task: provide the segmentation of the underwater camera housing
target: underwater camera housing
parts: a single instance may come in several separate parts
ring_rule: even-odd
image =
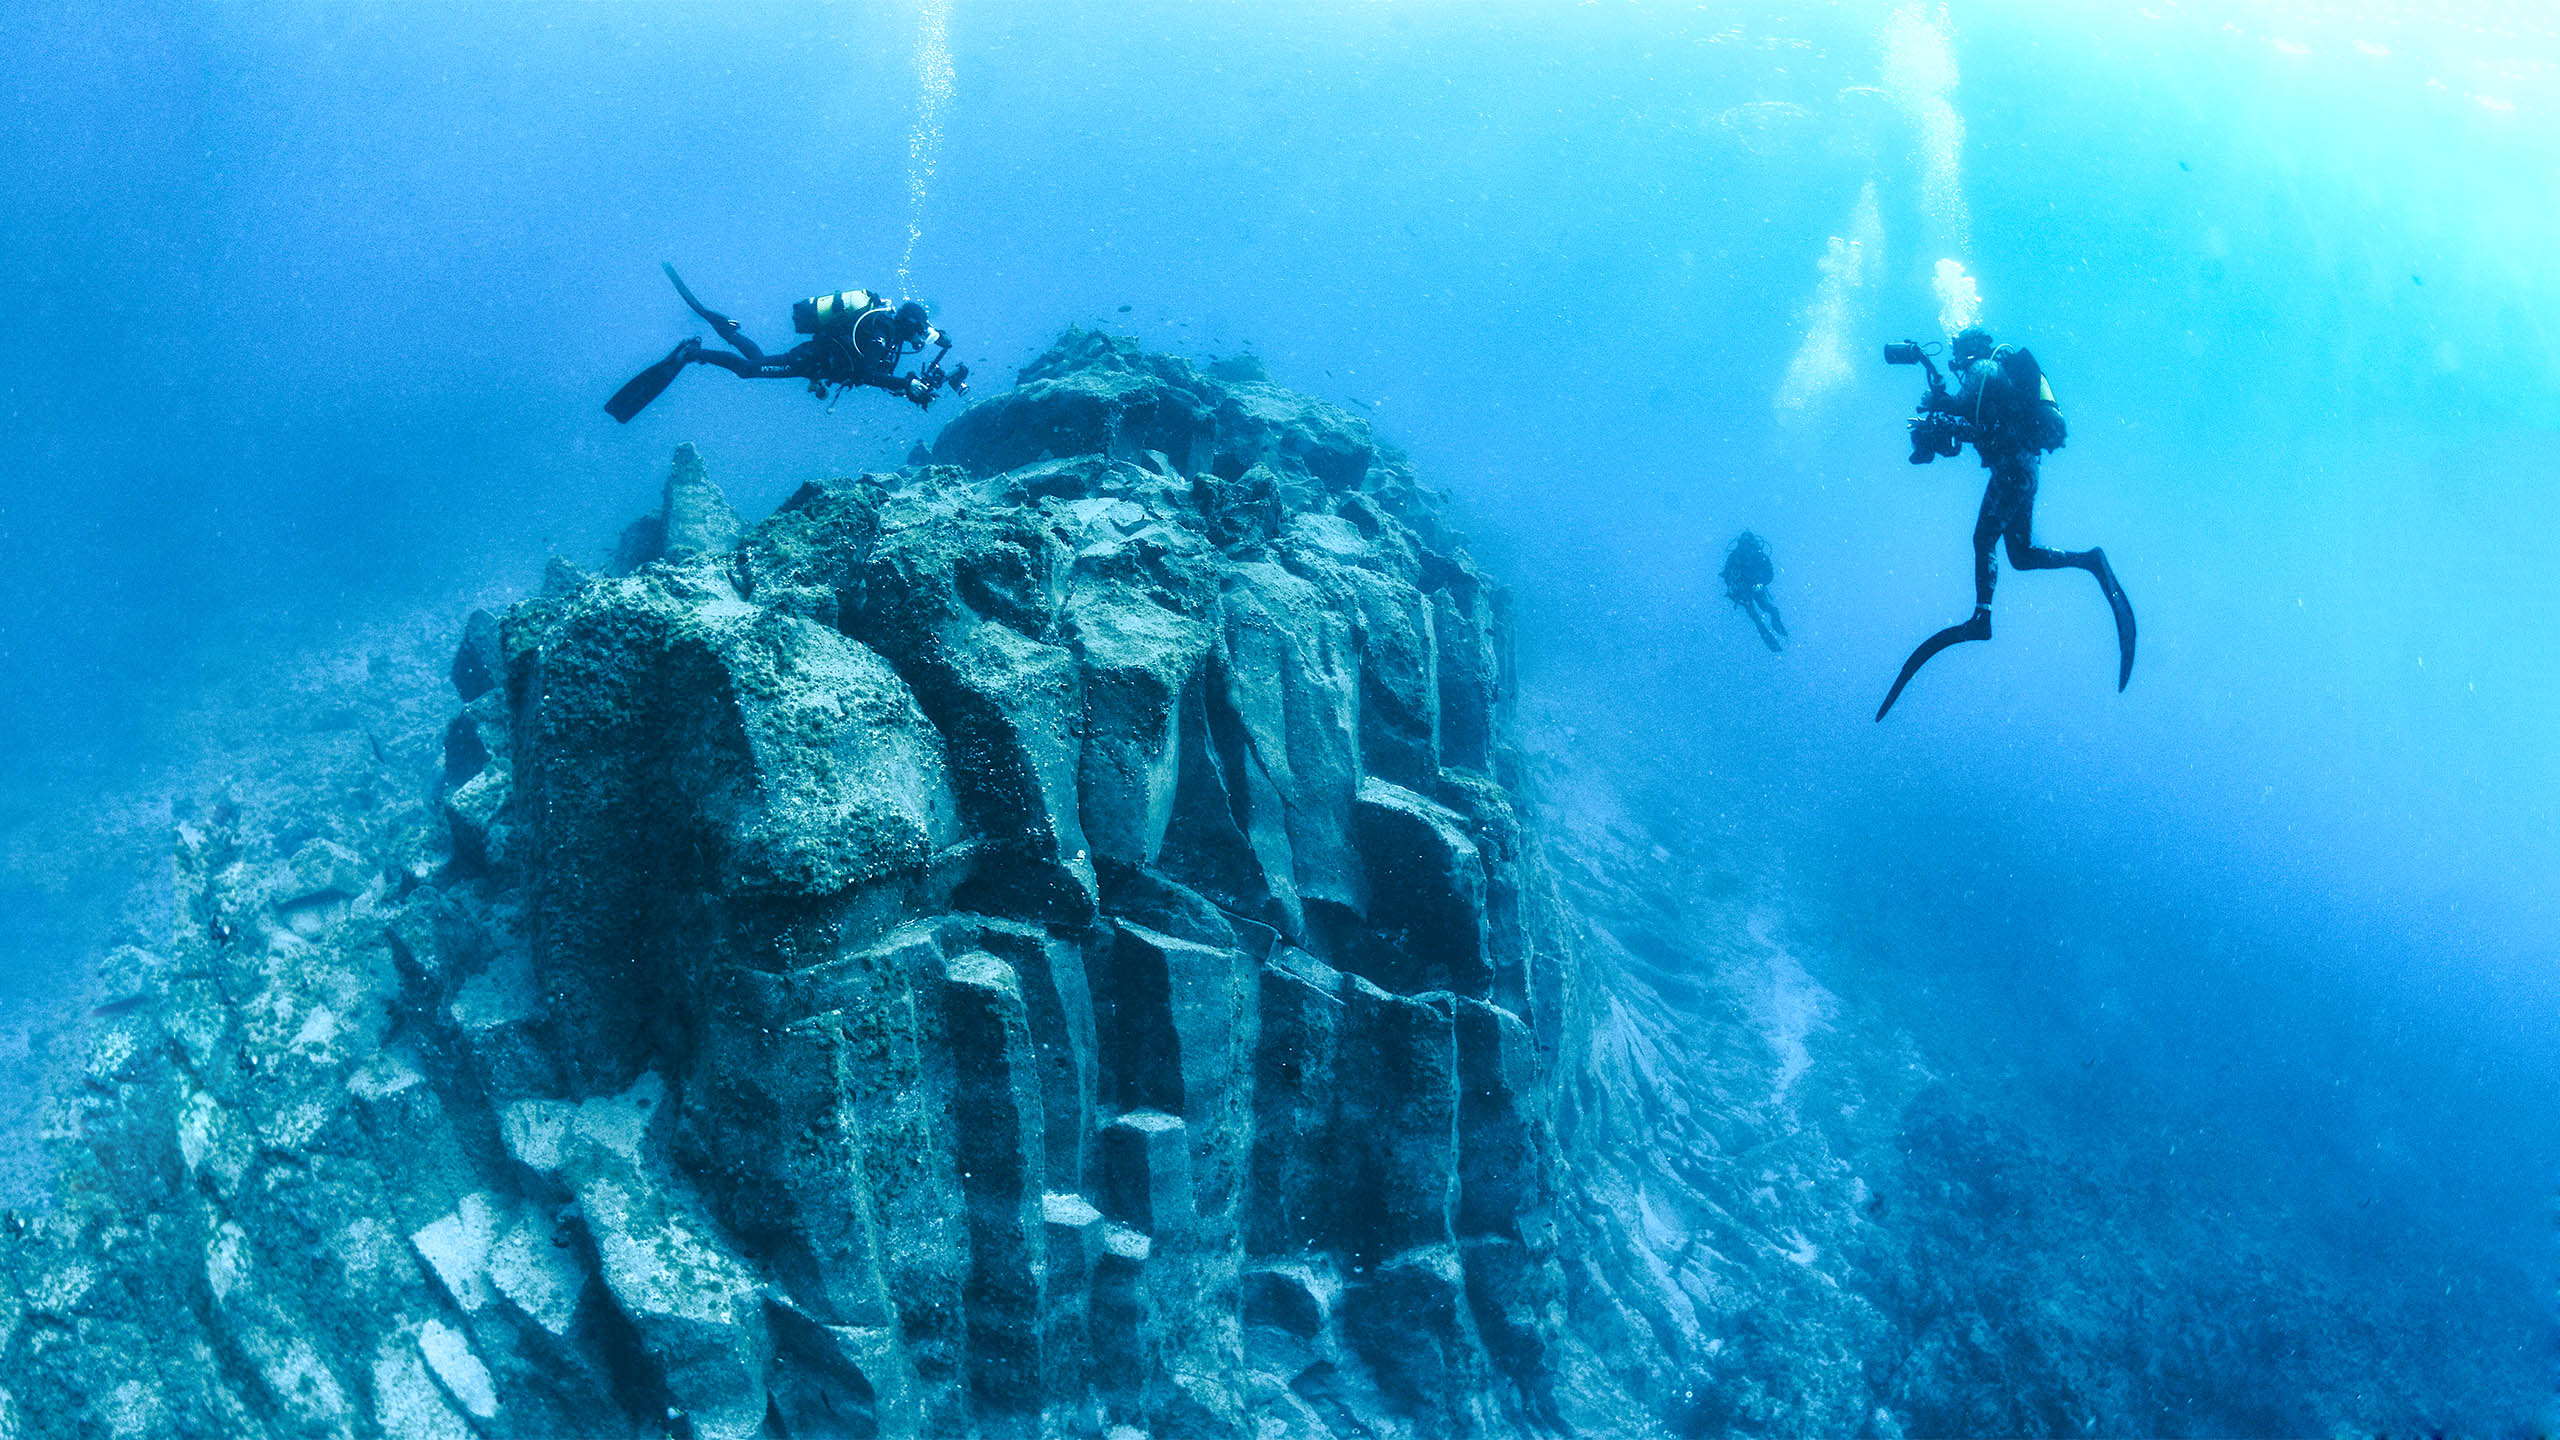
[[[1911,443],[1910,464],[1919,465],[1959,454],[1963,438],[1961,423],[1935,410],[1925,400],[1921,408],[1908,422]],[[1920,365],[1926,370],[1932,398],[1944,391],[1944,379],[1929,354],[1932,347],[1913,340],[1885,344],[1883,352],[1886,363],[1894,365]]]
[[[1909,462],[1914,465],[1928,464],[1938,457],[1952,458],[1960,453],[1962,439],[1959,423],[1946,417],[1924,412],[1908,419],[1911,447]]]

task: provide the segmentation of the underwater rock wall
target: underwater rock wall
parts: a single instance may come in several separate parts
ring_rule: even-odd
[[[379,743],[374,771],[281,804],[251,796],[184,817],[176,865],[180,916],[166,953],[123,952],[86,1074],[56,1114],[66,1177],[52,1212],[15,1219],[0,1332],[0,1432],[20,1434],[1464,1436],[1645,1427],[1622,1370],[1663,1360],[1660,1345],[1588,1347],[1573,1316],[1612,1306],[1612,1258],[1569,1255],[1558,1111],[1585,1032],[1571,926],[1521,806],[1502,601],[1368,425],[1229,363],[1212,372],[1074,331],[901,473],[807,485],[761,525],[743,526],[685,446],[658,515],[631,527],[610,576],[556,562],[541,595],[469,623],[451,673],[460,700],[429,795]]]

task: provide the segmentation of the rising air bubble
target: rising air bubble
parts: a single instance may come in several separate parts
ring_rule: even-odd
[[[1939,304],[1939,321],[1942,333],[1952,335],[1977,323],[1981,312],[1982,300],[1976,280],[1957,259],[1945,258],[1936,263],[1933,285]]]
[[[1852,338],[1864,324],[1868,308],[1867,291],[1882,254],[1883,236],[1875,182],[1864,185],[1850,215],[1846,234],[1830,237],[1821,260],[1815,292],[1803,313],[1804,337],[1781,383],[1775,402],[1781,417],[1800,417],[1814,402],[1853,378]]]
[[[897,271],[901,293],[912,293],[911,267],[921,235],[924,212],[942,148],[944,114],[954,89],[954,70],[947,39],[949,0],[922,0],[915,57],[918,94],[916,121],[909,139],[907,185],[910,208],[907,243]]]
[[[1970,214],[1962,183],[1961,156],[1967,126],[1951,98],[1960,77],[1941,8],[1913,5],[1897,11],[1882,30],[1884,87],[1916,127],[1922,174],[1922,206],[1935,232],[1936,248],[1943,253],[1970,253]]]

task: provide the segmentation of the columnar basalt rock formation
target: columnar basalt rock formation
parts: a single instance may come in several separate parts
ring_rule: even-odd
[[[222,806],[182,826],[179,923],[167,955],[134,955],[102,1022],[110,1038],[64,1124],[78,1130],[62,1205],[20,1235],[3,1381],[20,1434],[1478,1436],[1618,1425],[1621,1393],[1567,1324],[1555,1115],[1577,1007],[1567,924],[1518,800],[1503,601],[1368,425],[1232,365],[1211,371],[1074,331],[901,473],[809,484],[760,525],[742,526],[686,446],[659,515],[631,527],[609,576],[557,564],[543,594],[466,626],[433,802],[265,818]]]

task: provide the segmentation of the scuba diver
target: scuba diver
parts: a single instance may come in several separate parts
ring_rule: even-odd
[[[1971,619],[1931,635],[1908,658],[1874,717],[1880,722],[1921,666],[1953,644],[1991,639],[1990,607],[1996,575],[1995,547],[2004,541],[2011,566],[2021,571],[2079,567],[2096,578],[2113,612],[2120,649],[2119,692],[2129,683],[2136,643],[2135,617],[2101,548],[2066,553],[2036,546],[2031,536],[2041,454],[2063,447],[2067,431],[2050,387],[2034,357],[2023,348],[1998,346],[1989,332],[1975,325],[1954,336],[1949,350],[1956,383],[1951,391],[1921,345],[1909,341],[1885,347],[1887,363],[1922,365],[1930,387],[1909,423],[1912,465],[1958,455],[1963,444],[1971,442],[1990,476],[1973,536],[1976,607]]]
[[[1783,653],[1787,630],[1767,589],[1774,576],[1774,566],[1764,542],[1747,529],[1733,542],[1720,573],[1729,599],[1747,614],[1770,651]]]
[[[615,393],[603,407],[619,422],[628,423],[690,364],[714,364],[744,378],[805,378],[812,394],[825,399],[855,385],[880,388],[927,408],[944,385],[965,395],[968,370],[964,364],[945,370],[942,363],[954,344],[949,336],[932,325],[924,306],[912,300],[893,305],[887,298],[859,289],[798,301],[792,309],[795,331],[811,337],[781,356],[768,356],[729,318],[702,305],[668,263],[662,267],[687,306],[704,319],[737,354],[707,349],[698,337],[690,337]],[[930,346],[940,347],[912,376],[895,373],[904,356]]]

